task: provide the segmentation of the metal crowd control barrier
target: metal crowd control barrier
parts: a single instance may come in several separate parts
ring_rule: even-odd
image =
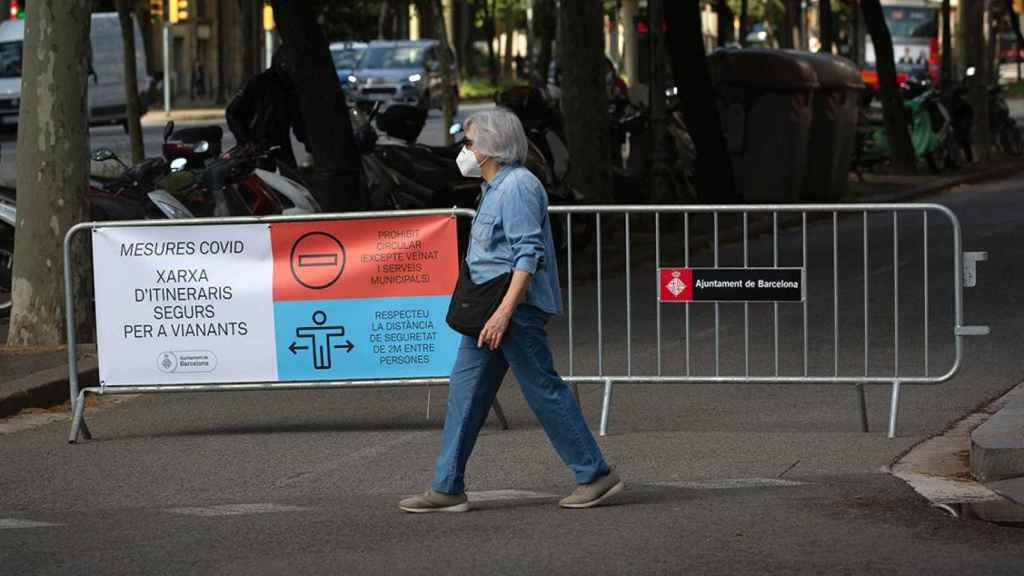
[[[189,392],[224,392],[396,387],[427,387],[448,384],[448,378],[416,378],[385,380],[371,380],[243,383],[151,385],[79,388],[76,352],[77,336],[74,309],[75,293],[70,281],[73,264],[71,247],[73,238],[82,231],[108,227],[128,227],[205,226],[223,224],[270,224],[274,223],[389,218],[409,216],[448,215],[472,218],[476,211],[463,209],[417,210],[259,217],[210,218],[179,220],[160,220],[81,223],[70,229],[64,240],[64,272],[69,372],[69,384],[73,415],[69,442],[76,443],[80,434],[88,439],[92,437],[84,418],[85,394],[135,394]],[[496,399],[493,408],[503,428],[509,428],[500,404]]]
[[[962,252],[961,225],[951,209],[933,204],[782,205],[660,206],[551,206],[553,226],[565,226],[566,252],[559,254],[569,278],[562,288],[567,297],[568,365],[566,382],[604,384],[600,434],[607,433],[614,384],[825,384],[857,387],[862,431],[868,430],[864,384],[892,385],[888,437],[895,437],[901,385],[939,384],[952,378],[961,367],[964,336],[987,335],[988,326],[968,326],[963,323],[963,288],[975,286],[975,262],[987,260],[985,252]],[[644,248],[651,247],[655,268],[644,281],[657,292],[656,269],[664,264],[713,267],[750,268],[754,259],[770,260],[769,268],[798,267],[804,269],[807,295],[800,303],[761,302],[663,304],[654,299],[654,343],[644,353],[655,352],[653,371],[643,374],[634,365],[634,293],[633,218],[652,217],[653,236]],[[187,220],[84,223],[71,228],[64,240],[65,300],[68,330],[70,396],[74,413],[69,441],[75,443],[80,433],[91,437],[83,417],[85,394],[132,394],[177,392],[252,391],[390,387],[425,387],[448,384],[448,378],[426,378],[324,382],[272,382],[237,384],[160,385],[78,389],[74,295],[70,281],[71,243],[77,233],[102,227],[203,225],[317,221],[435,215],[474,216],[472,209],[450,209]],[[930,281],[937,272],[928,261],[941,257],[929,237],[929,214],[936,214],[949,224],[952,268],[951,283],[939,288],[952,308],[951,329],[953,362],[945,372],[935,372],[930,365],[933,332]],[[624,294],[625,362],[618,373],[608,364],[605,329],[609,314],[604,303],[609,283],[606,254],[613,247],[603,241],[602,225],[617,217],[624,217]],[[921,247],[915,251],[923,266],[922,274],[912,281],[923,304],[921,343],[914,346],[917,371],[908,370],[908,330],[902,330],[900,321],[910,307],[901,308],[901,268],[908,267],[901,259],[910,252],[900,249],[901,233],[919,227]],[[863,360],[842,354],[841,325],[839,272],[842,243],[858,246],[857,263],[862,266],[863,291],[847,301],[863,306],[862,329],[855,330]],[[596,290],[596,365],[582,368],[577,360],[576,315],[581,291]],[[722,368],[722,312],[741,307],[743,314],[743,354],[730,375]],[[820,275],[832,293],[823,303],[831,305],[831,353],[810,349],[829,339],[811,336],[817,325],[809,323],[809,306],[818,306]],[[713,309],[713,352],[708,373],[698,370],[702,357],[691,350],[701,339],[692,329],[702,310]],[[668,323],[663,309],[674,305],[683,308],[681,337],[685,345],[679,356],[664,353],[663,324]],[[752,348],[750,319],[759,309],[770,312],[771,350],[760,355]],[[812,269],[808,246],[819,247],[821,242],[808,243],[809,230],[818,236],[831,222],[831,267]],[[594,282],[588,285],[575,278],[580,266],[577,242],[592,241],[593,252],[585,264],[595,266]],[[798,325],[802,352],[787,354],[779,334],[784,321]],[[772,241],[765,254],[751,253],[751,241],[759,225]],[[724,218],[732,218],[740,239],[724,238],[719,226]],[[871,242],[883,242],[883,268],[872,271],[873,253]],[[892,341],[885,348],[871,329],[874,314]],[[795,254],[780,247],[780,241],[796,243],[793,236],[798,235],[801,249]],[[892,288],[890,306],[880,306],[875,300],[886,295],[886,284]],[[872,284],[871,276],[886,276],[892,270],[892,283]],[[662,220],[674,220],[680,229],[663,233]],[[891,364],[879,368],[879,350],[891,355]],[[816,370],[811,366],[821,357],[830,358],[830,366]],[[577,240],[574,227],[593,226]],[[493,406],[503,426],[508,427],[499,404]],[[663,251],[664,236],[677,240]],[[758,372],[756,362],[766,358],[765,370]],[[649,253],[635,259],[641,269]],[[708,235],[699,230],[711,218]],[[872,226],[883,228],[883,233],[871,233]]]
[[[901,385],[908,384],[937,384],[951,379],[961,367],[964,336],[988,334],[988,326],[966,326],[963,321],[963,287],[975,285],[975,262],[988,259],[984,252],[962,252],[961,225],[952,210],[937,204],[792,204],[784,205],[660,206],[552,206],[553,222],[567,232],[566,268],[569,280],[562,286],[567,295],[568,365],[567,382],[604,384],[600,434],[606,435],[614,384],[677,384],[688,383],[757,384],[821,384],[857,386],[862,431],[869,430],[863,384],[887,384],[892,386],[887,436],[895,438]],[[663,304],[654,299],[654,318],[647,317],[648,333],[653,323],[654,338],[644,339],[633,330],[637,309],[633,279],[640,272],[646,285],[660,289],[651,281],[658,266],[693,266],[702,258],[704,267],[750,268],[753,257],[760,258],[762,265],[779,268],[781,262],[804,269],[809,293],[801,303],[709,303]],[[576,348],[578,302],[582,288],[597,291],[592,297],[596,314],[596,365],[581,369]],[[953,337],[952,363],[945,372],[937,373],[929,363],[931,348],[941,348],[934,333],[935,302],[929,300],[930,291],[942,292],[944,302],[953,304],[951,323],[941,334]],[[929,214],[948,222],[951,255],[948,251],[952,284],[929,288],[931,277],[940,273],[928,263],[943,256],[930,250],[939,243],[929,240]],[[624,316],[614,319],[626,355],[617,372],[608,367],[609,285],[619,289],[624,281]],[[722,314],[730,308],[742,310],[743,348],[731,366],[722,366]],[[706,371],[699,371],[691,349],[697,345],[693,329],[698,311],[713,309],[713,353]],[[612,282],[606,272],[611,246],[603,241],[602,226],[617,216],[624,220],[623,252],[616,255],[625,261],[624,277]],[[663,353],[665,308],[683,306],[680,334],[686,345],[670,358]],[[631,229],[642,217],[654,235],[643,248],[653,251],[655,270],[638,272]],[[759,308],[766,313],[772,346],[761,354],[752,353],[750,316]],[[853,286],[839,286],[840,256],[853,248],[854,260],[845,260],[843,267],[862,266],[863,289],[848,295]],[[573,280],[580,267],[579,238],[593,242],[593,253],[587,253],[585,264],[596,270],[593,286]],[[860,344],[841,341],[840,326],[850,325],[849,310],[839,310],[843,297],[857,308],[863,305],[862,327],[843,331],[847,341],[852,334]],[[814,268],[809,258],[808,228],[815,234],[814,253],[824,244],[831,253],[831,266]],[[809,324],[809,305],[819,311],[822,303],[830,305],[827,333],[819,335],[821,326]],[[754,220],[770,239],[770,247],[751,255]],[[912,253],[901,247],[901,237],[924,266],[915,279],[902,271]],[[905,323],[908,316],[923,317],[923,330],[916,329],[920,341],[912,343]],[[803,351],[784,350],[779,329],[785,324],[786,333]],[[724,242],[719,224],[729,219],[738,237]],[[900,305],[910,285],[923,307]],[[642,348],[649,361],[646,374],[635,364],[637,348]],[[800,245],[800,252],[780,249],[780,237],[787,244]],[[663,250],[664,235],[676,240],[670,251]],[[573,232],[581,223],[593,228],[582,235]],[[697,224],[705,224],[708,234],[694,234]],[[710,245],[710,250],[696,251],[697,240]],[[873,322],[884,326],[884,333],[872,329]],[[667,218],[677,229],[665,232]],[[877,301],[891,294],[887,307]],[[882,262],[882,269],[871,270],[872,263]],[[828,359],[827,366],[816,366],[822,357]]]

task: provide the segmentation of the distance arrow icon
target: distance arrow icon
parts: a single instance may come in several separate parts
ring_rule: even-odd
[[[335,344],[333,347],[336,349],[342,348],[347,349],[347,352],[350,353],[354,347],[354,345],[351,341],[347,340],[346,339],[346,344],[343,345],[339,344]]]
[[[294,340],[288,348],[294,356],[295,355],[297,354],[297,350],[307,350],[309,346],[301,346],[297,344]]]

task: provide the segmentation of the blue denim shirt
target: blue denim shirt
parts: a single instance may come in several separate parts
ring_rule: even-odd
[[[523,301],[550,314],[560,314],[562,309],[556,255],[548,210],[547,195],[540,181],[526,168],[516,165],[503,166],[492,181],[482,185],[482,196],[471,230],[471,237],[466,259],[474,283],[482,283],[511,270],[521,270],[534,275]]]

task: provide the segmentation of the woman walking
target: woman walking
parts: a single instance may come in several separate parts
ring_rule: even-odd
[[[469,510],[464,481],[464,470],[504,375],[511,368],[528,402],[560,457],[573,472],[578,486],[573,493],[559,502],[564,508],[588,508],[623,490],[623,483],[614,469],[609,467],[566,384],[555,371],[545,328],[549,316],[562,313],[559,280],[545,190],[535,176],[522,165],[527,157],[528,141],[517,117],[505,109],[496,109],[475,114],[466,121],[466,143],[457,161],[464,176],[481,176],[485,181],[481,200],[472,227],[466,262],[473,283],[480,284],[511,271],[511,282],[498,307],[477,337],[463,336],[450,379],[449,392],[441,452],[436,463],[431,491],[401,501],[398,506],[405,512],[461,512]]]

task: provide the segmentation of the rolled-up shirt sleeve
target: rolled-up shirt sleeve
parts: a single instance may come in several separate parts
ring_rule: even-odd
[[[512,248],[513,269],[535,274],[538,268],[545,260],[544,224],[546,217],[545,192],[539,184],[524,178],[508,178],[508,188],[503,192],[501,206],[504,232]]]

